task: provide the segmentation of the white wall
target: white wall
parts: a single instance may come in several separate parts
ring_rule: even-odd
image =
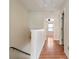
[[[69,7],[68,3],[69,5],[68,1],[67,3],[64,10],[65,14],[64,23],[64,50],[67,56],[69,57],[69,49],[68,51],[69,45]]]
[[[42,18],[42,14],[38,12],[29,12],[29,18],[30,28],[43,28],[43,25],[44,21],[43,23],[44,19]]]
[[[60,19],[59,21],[59,11],[53,12],[44,12],[40,11],[42,12],[39,12],[35,11],[37,12],[34,11],[30,12],[29,11],[29,16],[30,28],[45,28],[46,29],[46,33],[47,31],[48,22],[45,20],[49,18],[54,18],[55,22],[54,20],[54,28],[55,36],[58,38],[55,40],[59,40],[60,38],[59,29],[60,29],[59,25],[60,21],[59,23]]]
[[[56,14],[56,15],[54,23],[54,33],[55,31],[54,35],[56,40],[60,40],[61,38],[61,21],[60,12],[59,10]]]
[[[32,37],[31,42],[31,59],[39,59],[41,52],[45,42],[45,34],[44,29],[32,29],[31,32],[31,39]]]
[[[28,13],[26,9],[25,11],[25,9],[22,5],[21,3],[16,0],[10,0],[10,46],[12,46],[20,49],[26,52],[30,53],[30,42],[29,44],[30,40],[29,38],[30,32],[28,24]]]

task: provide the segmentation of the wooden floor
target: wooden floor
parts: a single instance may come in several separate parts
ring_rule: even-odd
[[[55,40],[54,41],[52,37],[48,37],[48,39],[46,41],[42,51],[40,57],[40,59],[67,59],[67,58],[64,52],[63,46],[61,46],[57,43],[59,42]]]

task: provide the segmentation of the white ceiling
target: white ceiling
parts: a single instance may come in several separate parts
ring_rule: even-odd
[[[66,1],[67,0],[17,0],[20,1],[25,7],[26,8],[30,11],[54,11],[62,9]]]

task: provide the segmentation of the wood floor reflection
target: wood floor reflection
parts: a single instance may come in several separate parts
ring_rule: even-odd
[[[67,59],[66,55],[65,55],[63,46],[61,46],[57,43],[59,42],[55,40],[54,41],[52,37],[48,37],[48,39],[46,41],[41,53],[40,58],[41,59]]]

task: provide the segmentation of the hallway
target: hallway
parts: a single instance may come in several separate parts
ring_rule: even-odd
[[[65,55],[64,50],[62,45],[61,47],[58,43],[58,41],[54,40],[53,39],[55,38],[48,37],[48,39],[46,41],[42,51],[40,57],[40,59],[67,59],[67,57]]]
[[[19,53],[16,51],[12,49],[9,51],[11,52],[10,55],[11,58],[9,59],[68,59],[65,57],[67,56],[68,58],[69,56],[69,34],[68,36],[69,30],[68,31],[69,27],[69,21],[68,12],[69,14],[68,10],[69,6],[68,5],[68,0],[59,0],[61,1],[55,0],[10,0],[10,47],[13,47],[18,49],[22,51],[30,54],[30,56],[25,56],[25,54]],[[65,37],[63,38],[64,40],[64,47],[59,45],[63,44],[62,43],[62,37]],[[62,34],[62,33],[62,26],[63,24],[64,34]],[[55,40],[59,40],[59,44],[58,45],[58,41]],[[62,25],[62,20],[64,21]],[[45,42],[45,46],[44,44]],[[66,53],[66,56],[65,55]]]

